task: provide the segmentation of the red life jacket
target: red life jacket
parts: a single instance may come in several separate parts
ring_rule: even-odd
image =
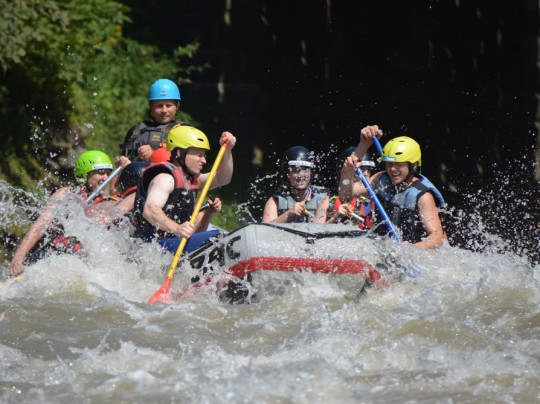
[[[358,227],[361,229],[368,229],[372,227],[373,221],[373,213],[375,206],[373,202],[365,198],[361,199],[357,198],[353,198],[349,204],[355,214],[356,214],[365,220],[363,222],[359,222]],[[336,215],[340,206],[341,206],[342,202],[338,196],[334,203],[334,215]]]
[[[178,223],[182,223],[190,219],[194,208],[199,187],[199,182],[197,178],[193,178],[193,182],[186,184],[182,169],[168,162],[164,162],[151,165],[144,170],[138,185],[135,203],[134,224],[136,228],[136,236],[144,238],[156,236],[160,239],[174,237],[177,235],[158,230],[144,218],[142,214],[148,194],[148,188],[151,182],[158,174],[165,173],[172,175],[174,179],[175,188],[169,196],[164,208],[164,213],[171,219]]]

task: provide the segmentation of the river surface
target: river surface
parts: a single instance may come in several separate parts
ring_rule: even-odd
[[[66,230],[79,238],[85,246],[86,255],[51,255],[27,267],[21,278],[5,278],[7,263],[3,262],[0,286],[0,403],[328,403],[423,402],[452,403],[534,403],[540,401],[540,270],[525,258],[495,248],[477,252],[447,246],[432,253],[391,241],[356,240],[368,260],[378,261],[386,253],[414,264],[415,274],[385,288],[371,288],[360,294],[361,280],[352,275],[263,272],[254,275],[252,291],[256,296],[250,304],[228,304],[220,301],[211,286],[192,291],[170,305],[145,303],[162,284],[173,256],[151,245],[141,245],[130,238],[128,225],[106,230],[79,216],[77,220],[67,220]],[[175,273],[173,291],[189,286],[193,272],[183,266]],[[12,216],[4,202],[4,219]]]

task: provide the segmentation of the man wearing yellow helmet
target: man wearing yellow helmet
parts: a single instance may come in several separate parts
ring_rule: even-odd
[[[28,232],[22,240],[11,261],[9,268],[10,274],[14,276],[21,274],[24,270],[24,265],[35,261],[43,257],[49,251],[69,253],[78,251],[82,246],[74,237],[66,236],[60,219],[54,215],[60,205],[66,203],[69,194],[76,194],[85,199],[106,181],[113,167],[110,159],[104,152],[93,150],[82,153],[75,162],[75,176],[79,185],[78,187],[63,186],[54,192],[35,222],[31,226]],[[103,196],[105,190],[101,190],[98,196],[92,200],[92,204],[98,204],[106,200]]]
[[[136,236],[146,241],[156,241],[170,252],[175,253],[182,238],[185,237],[189,239],[184,251],[189,253],[207,239],[218,234],[218,231],[206,232],[212,213],[221,211],[221,202],[218,198],[208,201],[210,208],[204,211],[193,225],[190,220],[194,207],[198,189],[204,185],[208,178],[208,173],[200,173],[206,163],[206,152],[211,149],[206,135],[201,131],[193,127],[179,124],[172,128],[166,139],[166,147],[171,154],[169,162],[164,162],[151,165],[144,171],[138,186],[135,203],[135,216]],[[219,144],[227,143],[227,148],[210,189],[229,184],[233,173],[233,160],[231,151],[237,140],[230,132],[223,132]]]
[[[421,150],[417,142],[408,136],[400,136],[389,141],[384,147],[382,160],[386,165],[386,170],[375,174],[368,180],[392,222],[396,225],[400,232],[403,240],[424,248],[431,249],[441,246],[446,236],[442,227],[439,209],[446,205],[441,194],[433,184],[424,176],[420,174],[421,166]],[[379,138],[382,134],[377,125],[371,125],[363,128],[360,133],[360,141],[354,154],[349,157],[342,171],[339,187],[340,198],[349,199],[354,196],[367,195],[368,191],[361,182],[354,181],[357,156],[363,156],[372,144],[374,138]],[[378,233],[386,232],[385,224],[378,224],[377,229]]]

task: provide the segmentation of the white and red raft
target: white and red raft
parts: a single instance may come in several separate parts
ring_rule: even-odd
[[[369,285],[376,288],[387,287],[395,280],[385,271],[380,271],[366,253],[372,250],[373,240],[367,240],[366,231],[354,227],[337,224],[317,224],[295,223],[287,224],[265,223],[252,223],[220,237],[213,238],[184,258],[181,265],[186,267],[193,276],[193,288],[208,284],[217,277],[220,279],[220,296],[231,302],[243,302],[248,292],[243,285],[263,271],[279,271],[285,273],[307,272],[332,276],[355,275],[355,286],[360,290]]]

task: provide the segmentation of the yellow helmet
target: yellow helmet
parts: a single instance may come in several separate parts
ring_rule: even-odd
[[[401,162],[418,163],[420,169],[421,167],[421,150],[419,144],[412,138],[405,136],[401,136],[390,140],[385,146],[383,150],[382,161],[385,162]]]
[[[167,151],[171,152],[174,148],[187,149],[192,147],[201,148],[207,150],[211,150],[207,136],[201,131],[193,127],[179,124],[177,124],[168,133],[166,144]]]

